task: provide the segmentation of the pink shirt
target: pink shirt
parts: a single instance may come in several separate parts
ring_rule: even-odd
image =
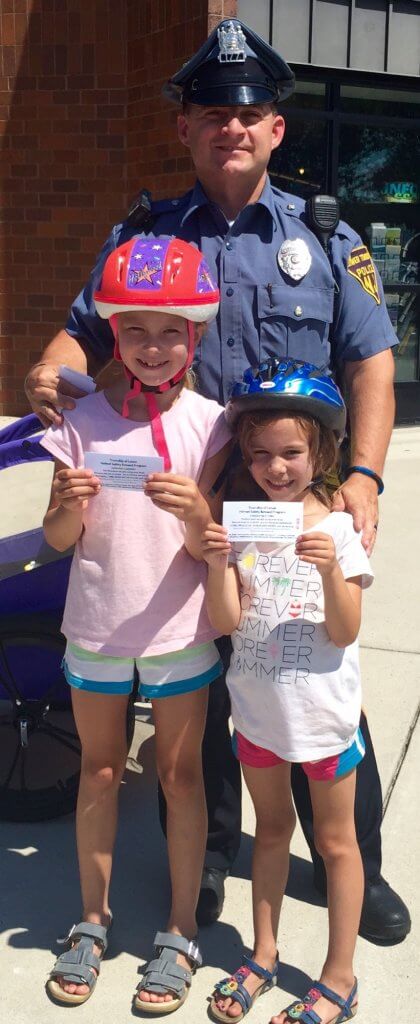
[[[155,507],[145,493],[103,487],[89,502],[83,517],[84,530],[75,547],[62,626],[62,631],[69,641],[91,651],[119,657],[155,655],[206,642],[218,635],[210,625],[205,608],[206,564],[195,561],[184,548],[185,526],[176,517]],[[64,412],[64,425],[48,429],[42,443],[53,456],[69,466],[84,467],[84,451],[99,452],[106,454],[156,456],[149,422],[126,420],[110,406],[102,391],[78,400],[75,410]],[[230,438],[222,406],[184,388],[172,408],[161,416],[174,472],[199,480],[205,461],[222,448]]]

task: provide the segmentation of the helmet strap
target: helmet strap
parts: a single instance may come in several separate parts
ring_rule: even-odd
[[[154,387],[145,385],[129,371],[123,362],[124,373],[130,384],[130,388],[124,397],[122,408],[122,416],[127,419],[129,415],[129,402],[140,394],[144,392],[151,426],[153,441],[157,451],[164,461],[164,471],[168,473],[171,469],[171,462],[168,448],[164,433],[161,415],[159,411],[155,396],[156,393],[162,393],[173,387],[183,379],[192,363],[195,349],[195,323],[188,319],[187,323],[188,335],[188,352],[185,364],[170,380]],[[114,359],[123,363],[119,348],[116,315],[110,317],[110,323],[115,337],[114,352]]]
[[[162,420],[157,404],[155,394],[146,391],[145,395],[152,433],[153,442],[158,453],[164,460],[164,471],[169,473],[172,467],[170,456],[164,432]]]

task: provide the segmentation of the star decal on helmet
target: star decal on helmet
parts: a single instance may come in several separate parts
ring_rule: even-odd
[[[139,283],[142,281],[147,281],[147,283],[154,284],[152,275],[157,274],[162,267],[159,265],[154,267],[149,265],[148,263],[145,263],[143,267],[138,270],[134,270],[131,272],[132,276],[130,283],[134,285]]]

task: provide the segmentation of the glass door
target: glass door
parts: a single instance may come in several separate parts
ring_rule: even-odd
[[[399,422],[420,419],[420,116],[420,94],[341,85],[337,191],[343,216],[360,234],[369,247],[383,283],[388,311],[399,341],[398,348],[394,349],[396,372],[397,417]],[[391,116],[395,118],[394,124],[390,123]]]
[[[302,65],[296,91],[282,107],[286,122],[285,142],[273,154],[269,169],[273,183],[284,191],[298,194],[305,198],[317,192],[331,193],[340,199],[341,215],[361,236],[370,249],[383,282],[387,307],[399,341],[394,351],[396,366],[397,422],[420,420],[420,92],[343,83],[338,72],[312,72],[312,79],[305,80]]]

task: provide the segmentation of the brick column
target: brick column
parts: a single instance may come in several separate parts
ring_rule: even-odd
[[[0,29],[0,128],[4,196],[0,218],[0,414],[19,415],[29,411],[23,392],[24,374],[56,331],[63,326],[69,305],[85,281],[97,253],[112,224],[124,217],[128,202],[141,186],[149,188],[155,197],[178,195],[191,186],[194,176],[189,154],[176,140],[176,109],[160,97],[162,84],[197,50],[219,19],[236,14],[236,0],[104,0],[99,4],[92,0],[1,0]]]
[[[131,0],[128,5],[128,72],[127,95],[128,100],[127,147],[128,188],[132,196],[142,187],[148,188],[155,198],[181,194],[190,187],[193,180],[193,172],[189,154],[177,140],[176,119],[178,108],[163,99],[161,95],[162,86],[192,55],[204,41],[207,35],[208,0],[174,0],[170,3],[158,3],[154,0]]]
[[[2,138],[3,200],[0,230],[0,247],[2,262],[0,304],[0,413],[16,414],[29,412],[22,388],[24,375],[45,344],[63,324],[69,304],[87,277],[95,255],[112,224],[126,208],[125,126],[126,110],[126,3],[113,0],[33,0],[1,0],[0,101]]]

